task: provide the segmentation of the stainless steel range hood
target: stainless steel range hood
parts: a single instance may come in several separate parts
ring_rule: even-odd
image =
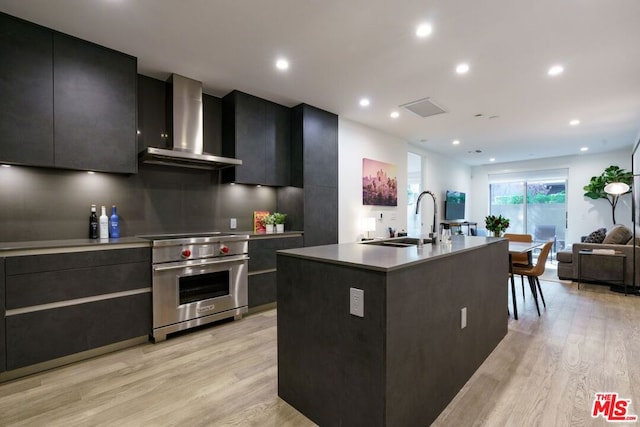
[[[202,169],[219,169],[243,164],[241,160],[212,155],[203,151],[203,120],[202,83],[173,73],[168,80],[171,84],[172,92],[173,148],[147,147],[144,151],[140,152],[139,157],[142,162],[172,166]]]

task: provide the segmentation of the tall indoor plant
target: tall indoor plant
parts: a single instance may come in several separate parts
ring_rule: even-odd
[[[629,185],[629,190],[621,195],[630,193],[633,179],[632,172],[627,171],[615,165],[611,165],[605,169],[603,173],[599,176],[595,176],[591,177],[589,184],[582,188],[586,191],[584,195],[585,196],[595,200],[602,198],[607,200],[611,206],[613,224],[616,224],[615,211],[620,194],[610,194],[605,191],[605,185],[612,183],[623,183]]]

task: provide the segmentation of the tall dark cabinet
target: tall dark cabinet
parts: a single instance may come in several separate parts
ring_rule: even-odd
[[[223,182],[231,182],[249,184],[260,184],[274,186],[285,186],[290,184],[290,109],[281,105],[238,91],[234,91],[223,97],[222,105],[223,122],[222,135],[222,150],[223,156],[237,158],[243,161],[243,165],[222,170]]]
[[[0,133],[2,140],[0,147],[0,162],[4,162],[49,167],[54,166],[53,141],[53,44],[51,31],[0,13],[0,93],[2,97],[0,104]]]
[[[291,167],[292,185],[304,188],[302,192],[297,193],[302,201],[288,201],[289,204],[302,204],[304,223],[304,246],[312,246],[338,243],[338,116],[334,114],[306,104],[300,104],[292,109],[292,158]]]

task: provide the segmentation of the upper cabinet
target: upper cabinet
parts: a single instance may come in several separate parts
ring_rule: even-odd
[[[56,33],[54,39],[54,115],[55,167],[109,172],[132,173],[137,172],[136,117],[136,77],[137,63],[136,58],[71,37]]]
[[[223,182],[232,182],[250,184],[259,184],[275,186],[290,186],[290,108],[238,91],[234,91],[223,98],[222,107],[223,120],[222,131],[222,156],[236,158],[242,160],[243,165],[222,170]]]
[[[167,148],[170,143],[167,131],[166,114],[166,83],[160,80],[138,74],[138,126],[137,131],[138,147],[138,151],[142,151],[148,147]]]
[[[51,31],[0,13],[0,91],[2,98],[0,104],[0,133],[2,140],[0,147],[0,162],[50,167],[54,166],[53,120],[53,43]]]
[[[0,83],[4,97],[0,109],[0,129],[4,142],[0,148],[0,162],[37,166],[124,173],[135,173],[137,168],[136,125],[136,58],[5,15],[0,13]]]

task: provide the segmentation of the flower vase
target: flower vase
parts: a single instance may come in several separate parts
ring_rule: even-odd
[[[496,237],[501,237],[502,232],[500,231],[493,231],[493,236]]]
[[[266,223],[265,228],[267,234],[271,234],[275,232],[274,231],[275,225],[273,224],[267,224]]]
[[[283,233],[284,231],[284,224],[277,224],[275,225],[276,229],[276,233]]]

